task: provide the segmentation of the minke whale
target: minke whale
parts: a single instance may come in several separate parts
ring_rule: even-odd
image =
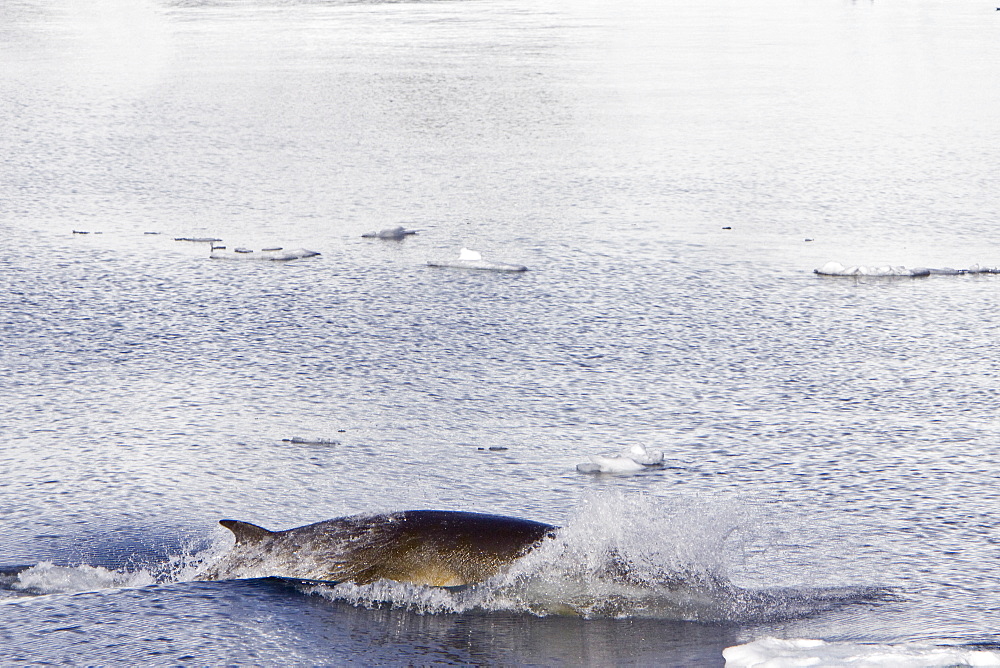
[[[234,533],[236,544],[228,554],[196,578],[200,580],[270,577],[337,583],[348,582],[367,584],[382,579],[439,587],[457,587],[476,583],[496,575],[554,533],[558,528],[544,523],[510,517],[459,511],[410,510],[380,514],[358,515],[333,519],[282,531],[271,531],[251,523],[226,519],[219,522]]]

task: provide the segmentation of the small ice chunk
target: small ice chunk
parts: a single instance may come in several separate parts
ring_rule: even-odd
[[[644,445],[639,444],[635,444],[626,451],[625,455],[637,463],[646,466],[654,466],[661,465],[664,460],[664,455],[662,451],[647,451]]]
[[[590,455],[590,462],[577,465],[577,470],[586,473],[634,473],[642,470],[646,467],[630,458],[616,455],[612,456],[594,455]]]
[[[362,234],[362,238],[374,238],[396,240],[402,239],[410,235],[414,235],[418,232],[414,230],[407,230],[402,225],[390,228],[385,228],[381,230]]]

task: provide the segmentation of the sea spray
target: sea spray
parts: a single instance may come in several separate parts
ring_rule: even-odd
[[[641,494],[606,492],[587,496],[554,540],[547,541],[514,565],[506,575],[499,577],[492,603],[523,609],[538,614],[571,614],[586,617],[650,617],[689,620],[724,618],[735,588],[727,577],[726,559],[744,521],[740,506],[727,502],[708,503],[694,497],[673,497],[668,500]]]
[[[204,568],[205,560],[212,560],[229,549],[221,533],[219,539],[212,541],[196,540],[182,547],[179,553],[168,556],[164,561],[142,565],[131,565],[114,568],[86,564],[60,565],[45,561],[26,567],[3,579],[2,588],[17,596],[32,596],[142,587],[153,585],[189,581]]]
[[[144,586],[156,583],[154,578],[148,571],[116,571],[105,568],[85,565],[75,566],[59,566],[49,562],[41,562],[19,573],[16,579],[11,585],[11,589],[20,593],[36,595],[90,591]]]
[[[729,616],[738,592],[726,576],[725,562],[745,521],[741,507],[734,503],[675,497],[667,500],[640,494],[604,492],[586,496],[562,529],[512,565],[509,571],[472,586],[449,590],[388,581],[359,585],[349,583],[308,587],[312,593],[358,605],[402,607],[421,614],[502,611],[549,615],[568,615],[595,618],[647,617],[686,620],[724,619]]]

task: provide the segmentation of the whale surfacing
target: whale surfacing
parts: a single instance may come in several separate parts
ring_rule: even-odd
[[[452,587],[472,584],[492,577],[554,533],[556,527],[539,522],[495,515],[454,511],[412,510],[382,514],[342,517],[282,531],[273,531],[238,520],[220,520],[221,524],[233,532],[237,542],[231,552],[197,578],[203,580],[272,576],[308,580],[365,584],[384,579],[429,586]]]

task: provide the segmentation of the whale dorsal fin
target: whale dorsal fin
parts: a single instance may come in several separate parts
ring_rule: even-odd
[[[262,527],[243,521],[224,519],[218,523],[232,531],[235,536],[237,544],[248,544],[258,542],[271,535],[272,532]]]

